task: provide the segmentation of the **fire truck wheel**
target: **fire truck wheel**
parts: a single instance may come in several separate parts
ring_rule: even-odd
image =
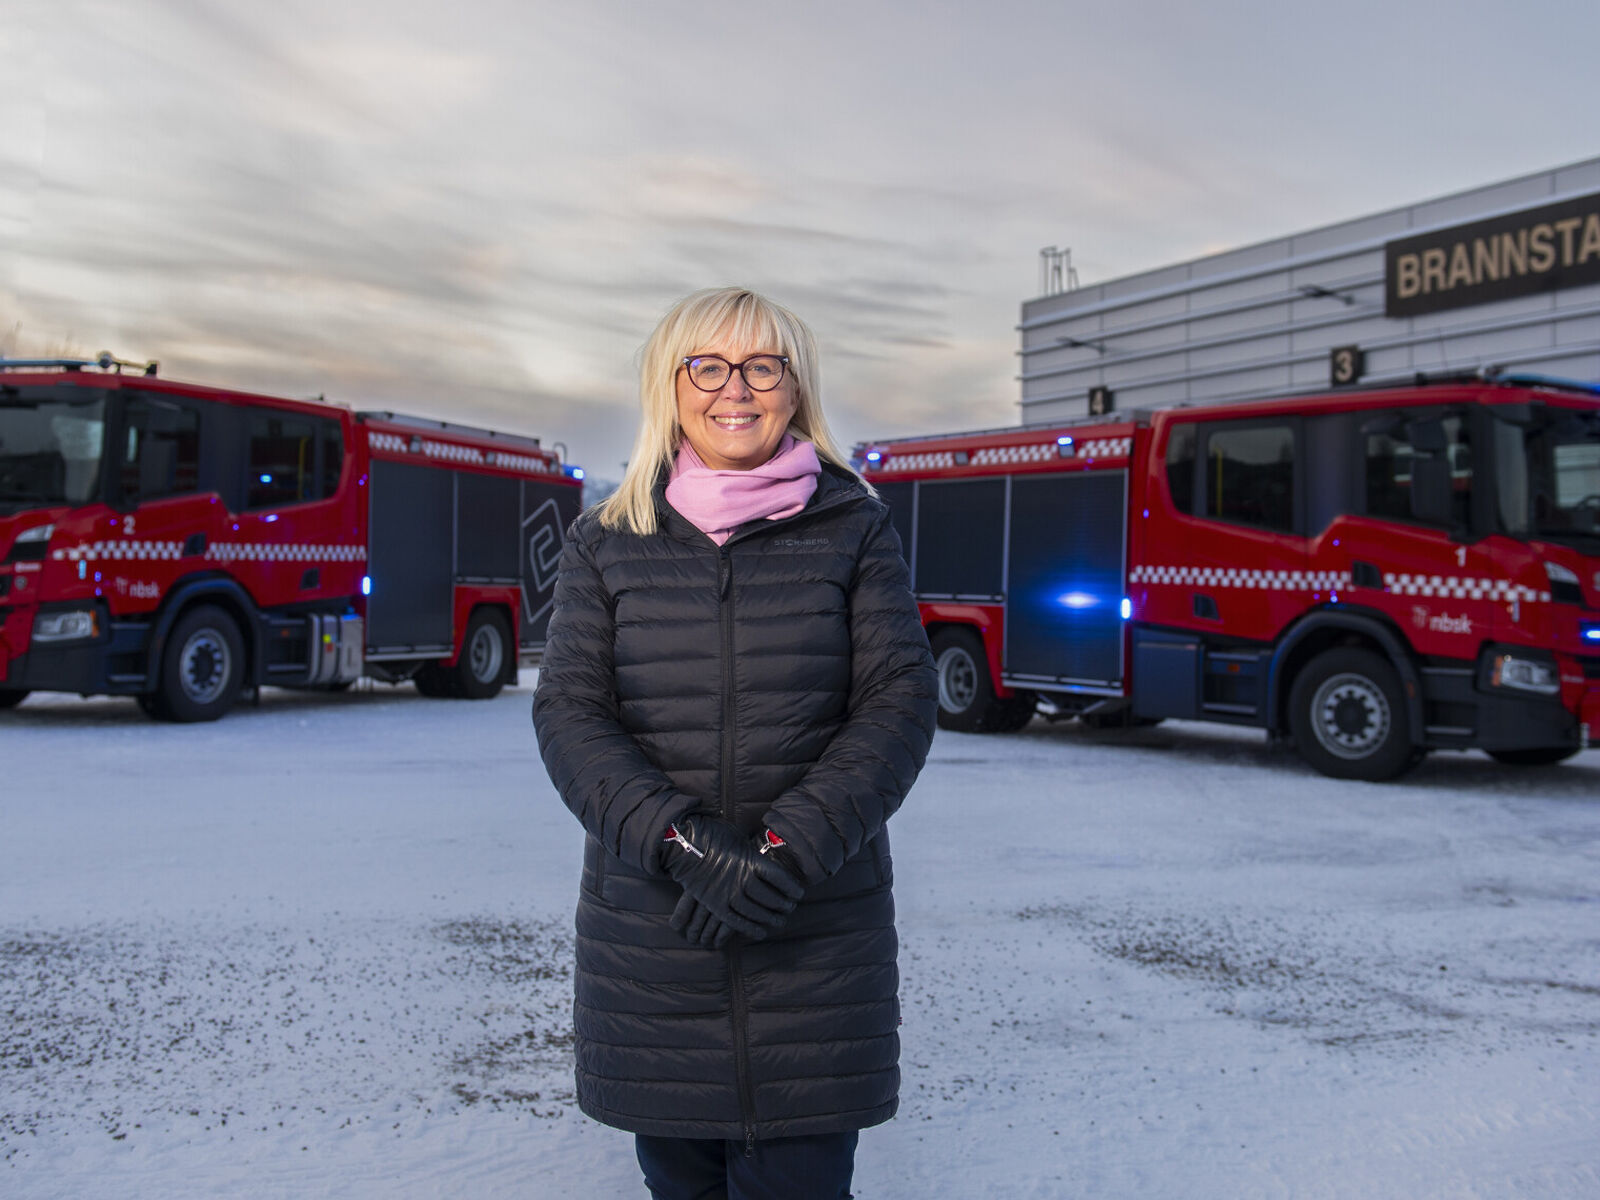
[[[1297,751],[1315,770],[1336,778],[1382,781],[1398,777],[1421,760],[1411,744],[1403,692],[1398,674],[1386,659],[1371,651],[1349,647],[1329,649],[1311,661],[1296,678],[1290,693],[1290,723]]]
[[[29,693],[29,689],[10,689],[0,688],[0,710],[12,708],[19,704]]]
[[[938,684],[938,723],[941,728],[967,732],[1010,732],[1022,728],[1034,715],[1036,699],[1026,692],[1004,699],[995,696],[982,645],[976,634],[964,629],[947,629],[936,634],[932,641]]]
[[[186,723],[217,720],[232,708],[241,690],[245,662],[242,639],[232,618],[222,608],[203,604],[181,615],[171,631],[162,659],[159,706],[165,719]]]
[[[1556,764],[1574,756],[1579,752],[1579,747],[1547,747],[1541,748],[1485,751],[1489,756],[1499,763],[1516,766],[1540,766]]]
[[[487,699],[497,695],[503,686],[511,643],[511,637],[506,620],[496,609],[479,609],[470,620],[463,640],[462,651],[455,672],[455,694],[468,699]]]

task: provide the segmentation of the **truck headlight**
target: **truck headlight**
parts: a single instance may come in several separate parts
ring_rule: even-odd
[[[1554,695],[1560,692],[1560,676],[1556,664],[1548,660],[1517,656],[1511,653],[1500,653],[1494,657],[1491,674],[1492,686],[1546,695]]]
[[[97,635],[98,629],[95,611],[91,609],[79,609],[37,613],[35,617],[31,639],[37,642],[61,642],[93,638]]]

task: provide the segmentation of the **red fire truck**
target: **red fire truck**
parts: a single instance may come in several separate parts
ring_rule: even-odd
[[[1050,427],[1023,427],[869,443],[856,448],[858,465],[891,506],[938,663],[941,724],[957,730],[1015,730],[1039,713],[1105,724],[1193,718],[1258,727],[1290,741],[1313,767],[1331,776],[1375,780],[1399,776],[1432,749],[1481,749],[1505,764],[1553,764],[1600,740],[1600,388],[1540,379],[1489,376],[1417,381],[1415,386],[1136,413]]]
[[[243,691],[265,685],[339,690],[363,674],[388,682],[412,680],[425,695],[488,698],[515,676],[520,658],[541,648],[564,530],[579,509],[580,476],[537,440],[412,417],[177,383],[103,355],[97,360],[0,361],[0,709],[14,706],[33,689],[133,696],[151,716],[178,721],[212,720],[229,711]]]

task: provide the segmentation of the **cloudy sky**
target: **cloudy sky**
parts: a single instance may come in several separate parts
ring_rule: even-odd
[[[1600,20],[1595,0],[1350,0],[880,2],[425,0],[4,0],[0,39],[8,74],[0,119],[0,348],[12,354],[113,353],[161,360],[163,375],[486,424],[562,442],[597,477],[618,477],[635,420],[634,354],[665,307],[689,290],[732,281],[767,292],[810,320],[823,344],[825,403],[842,440],[1015,422],[1018,306],[1037,291],[1039,248],[1066,245],[1085,284],[1596,155],[1593,61]]]

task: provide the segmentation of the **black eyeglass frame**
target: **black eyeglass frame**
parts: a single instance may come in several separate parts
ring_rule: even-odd
[[[699,390],[706,392],[715,392],[726,386],[736,370],[748,387],[757,392],[766,392],[774,390],[782,383],[790,363],[789,357],[785,355],[760,354],[752,356],[739,363],[731,363],[720,355],[712,354],[701,354],[682,358],[681,365],[687,369],[691,383]],[[696,361],[714,360],[722,363],[729,368],[728,378],[714,388],[702,387],[696,379],[690,364]],[[775,359],[781,364],[777,379],[768,387],[758,387],[749,378],[745,371],[746,365],[757,359]]]

